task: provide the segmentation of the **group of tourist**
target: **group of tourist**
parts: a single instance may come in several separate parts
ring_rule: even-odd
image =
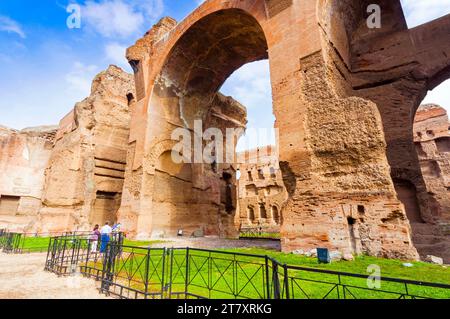
[[[121,225],[120,223],[115,224],[112,228],[109,224],[109,222],[105,222],[104,226],[101,227],[97,224],[96,224],[90,236],[91,248],[91,252],[98,252],[98,244],[100,241],[100,248],[99,252],[103,254],[106,250],[107,245],[110,241],[114,233],[119,233]]]

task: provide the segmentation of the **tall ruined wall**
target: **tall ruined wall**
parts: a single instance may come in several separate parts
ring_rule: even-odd
[[[416,114],[414,124],[414,140],[423,176],[428,192],[434,193],[438,199],[437,204],[442,206],[435,210],[434,221],[450,223],[450,198],[449,194],[450,180],[450,137],[449,133],[450,123],[448,119],[447,112],[442,107],[432,104],[430,105],[423,105],[419,107]]]
[[[427,222],[432,222],[433,216],[442,214],[442,198],[427,190],[413,140],[413,121],[416,110],[426,93],[448,77],[450,45],[448,41],[441,41],[449,38],[450,16],[443,17],[412,29],[408,29],[402,11],[400,1],[380,0],[375,1],[365,0],[356,3],[350,0],[324,0],[319,2],[323,9],[320,21],[328,46],[327,56],[331,62],[330,66],[334,78],[346,84],[340,86],[345,95],[357,96],[375,103],[381,118],[391,178],[394,184],[396,198],[404,203],[402,210],[406,211],[408,219],[414,212],[410,211],[412,207],[417,206],[420,211],[420,219]],[[367,22],[369,14],[364,12],[369,4],[376,4],[380,6],[381,27],[369,28]],[[415,195],[411,196],[406,194],[406,188],[415,188]],[[427,254],[428,247],[418,247],[422,256]],[[416,238],[415,233],[424,231],[413,226],[413,238]],[[407,202],[416,202],[416,206],[403,202],[407,196],[411,197]],[[443,244],[444,250],[448,250],[448,245]],[[357,13],[349,16],[348,12]]]
[[[438,206],[433,209],[432,219],[424,220],[421,215],[419,206],[417,202],[416,191],[415,186],[403,180],[400,190],[404,203],[409,206],[409,217],[413,231],[413,240],[420,253],[424,256],[430,254],[443,257],[446,262],[450,260],[450,218],[450,137],[449,132],[450,124],[446,110],[437,105],[430,104],[426,105],[421,105],[417,111],[414,122],[414,141],[419,160],[420,165],[427,192],[433,194],[437,200],[434,204]]]
[[[238,182],[238,206],[239,212],[237,215],[236,222],[241,229],[248,228],[271,232],[279,232],[282,219],[281,212],[287,199],[287,193],[283,183],[282,174],[279,165],[277,148],[271,145],[248,151],[241,152],[237,154],[238,164],[240,175]]]
[[[44,172],[52,152],[53,142],[57,127],[42,127],[30,128],[19,131],[6,128],[0,126],[0,228],[6,228],[11,230],[24,231],[31,231],[35,226],[36,219],[41,206],[41,198],[44,187]]]
[[[348,29],[364,30],[365,24],[364,15],[360,10],[363,6],[352,1],[319,1],[318,17],[320,49],[310,54],[299,57],[299,67],[292,75],[292,84],[296,80],[296,86],[286,85],[287,81],[275,87],[274,96],[280,95],[283,101],[292,102],[288,111],[285,102],[278,107],[275,102],[275,113],[280,131],[280,163],[289,198],[284,210],[281,234],[283,250],[290,251],[298,248],[309,249],[322,246],[345,253],[362,253],[379,256],[414,259],[418,256],[411,239],[411,230],[402,203],[398,200],[390,174],[390,168],[386,154],[386,145],[382,119],[375,103],[359,96],[354,92],[349,74],[353,57],[353,40]],[[288,134],[298,137],[289,139]],[[293,112],[299,114],[294,120]]]
[[[42,199],[43,205],[39,215],[40,230],[90,229],[94,223],[112,222],[116,221],[116,213],[120,204],[126,160],[126,150],[129,132],[129,106],[134,100],[134,88],[132,76],[114,66],[110,66],[107,70],[97,75],[93,82],[90,96],[75,106],[74,110],[61,120],[57,134],[53,151],[46,171],[45,188]]]

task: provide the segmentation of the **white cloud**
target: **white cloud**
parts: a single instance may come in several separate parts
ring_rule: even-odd
[[[86,65],[80,62],[75,62],[72,67],[72,70],[65,76],[65,80],[67,84],[67,89],[66,89],[70,96],[79,96],[79,100],[83,99],[90,94],[92,81],[95,76],[99,71],[97,66],[93,65]]]
[[[6,31],[4,32],[14,33],[18,35],[25,40],[26,36],[26,35],[19,23],[6,16],[0,15],[0,31]]]
[[[231,96],[247,107],[248,109],[257,108],[261,105],[271,103],[272,99],[270,79],[269,64],[268,60],[265,60],[247,64],[243,66],[230,76],[221,89],[222,92]]]
[[[433,90],[429,92],[422,103],[423,104],[431,103],[440,105],[441,106],[445,108],[450,115],[450,80],[447,80]]]
[[[111,63],[129,71],[130,71],[130,67],[125,57],[127,46],[123,45],[120,44],[116,42],[111,42],[113,43],[108,43],[105,47],[105,52],[108,63]]]
[[[272,92],[271,87],[269,61],[265,60],[246,64],[232,74],[222,86],[221,91],[223,94],[231,96],[240,102],[247,108],[248,127],[247,134],[240,139],[237,146],[237,150],[239,151],[275,143],[274,122],[275,118],[273,114],[272,105]]]
[[[409,28],[412,28],[450,13],[450,0],[401,0],[402,5]]]
[[[142,27],[150,27],[153,22],[162,14],[164,8],[162,0],[102,0],[98,2],[90,0],[81,8],[81,15],[82,23],[86,23],[89,27],[105,37],[127,37],[142,31]]]

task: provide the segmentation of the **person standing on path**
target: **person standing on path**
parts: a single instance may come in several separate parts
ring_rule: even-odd
[[[91,253],[97,252],[98,247],[98,243],[101,238],[101,234],[99,230],[99,226],[97,223],[94,228],[90,238],[91,246]]]
[[[110,236],[112,232],[112,228],[109,226],[109,222],[106,222],[104,226],[102,227],[100,231],[101,235],[101,242],[100,253],[104,253],[106,249],[107,245],[110,240]]]

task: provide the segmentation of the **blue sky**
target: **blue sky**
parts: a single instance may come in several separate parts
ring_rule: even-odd
[[[180,21],[192,11],[202,0],[86,0],[82,1],[54,0],[0,0],[0,62],[2,66],[0,76],[0,125],[20,129],[31,126],[57,124],[62,117],[73,108],[74,104],[89,95],[92,78],[110,64],[115,64],[131,72],[124,56],[126,47],[130,46],[148,30],[162,16],[171,16]],[[261,61],[244,66],[233,74],[222,87],[222,92],[239,100],[248,108],[249,118],[249,126],[267,128],[272,127],[274,119],[271,108],[271,94],[268,61]],[[409,26],[415,26],[446,14],[450,12],[450,0],[402,0]],[[425,101],[438,103],[450,110],[450,80],[431,92]],[[78,3],[81,7],[81,29],[69,29],[65,23],[69,15],[65,10],[70,3]]]

